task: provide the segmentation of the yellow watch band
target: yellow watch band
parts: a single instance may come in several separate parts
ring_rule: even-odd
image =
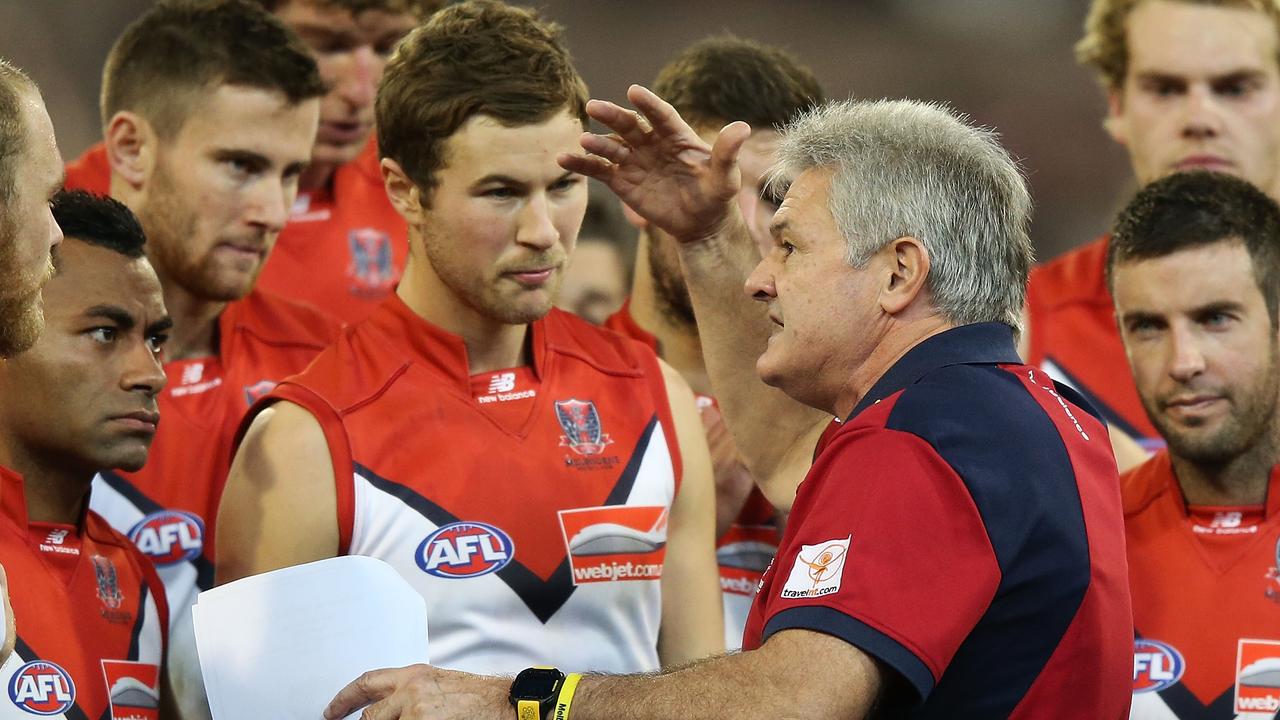
[[[517,716],[518,720],[541,720],[541,707],[539,702],[535,700],[519,700],[517,703]]]
[[[557,698],[552,716],[552,720],[569,720],[572,703],[578,684],[582,677],[581,673],[571,673],[566,675]]]

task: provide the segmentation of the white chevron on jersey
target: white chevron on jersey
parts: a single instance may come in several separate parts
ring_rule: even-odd
[[[661,614],[660,581],[586,582],[572,587],[568,599],[543,623],[509,584],[496,572],[468,578],[438,578],[420,569],[416,558],[419,545],[440,527],[394,496],[376,486],[377,479],[360,475],[359,468],[354,476],[355,513],[350,554],[377,557],[391,564],[427,601],[432,665],[476,673],[513,674],[533,664],[550,664],[566,670],[628,673],[657,670],[659,666],[657,643]],[[656,422],[625,506],[670,507],[675,495],[674,470],[662,423]],[[519,548],[515,546],[511,566],[520,562]],[[496,555],[502,551],[497,547],[484,547]],[[560,526],[546,530],[560,536]]]

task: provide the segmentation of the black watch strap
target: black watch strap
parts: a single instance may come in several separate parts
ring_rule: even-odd
[[[518,720],[547,720],[555,703],[565,678],[564,672],[552,667],[531,667],[520,672],[513,681],[509,693],[509,702],[516,711]]]

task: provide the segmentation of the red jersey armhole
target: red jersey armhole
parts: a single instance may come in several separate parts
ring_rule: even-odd
[[[659,421],[662,425],[672,460],[674,483],[674,494],[678,496],[683,470],[678,434],[669,403],[668,392],[665,376],[656,355],[650,349],[646,348],[636,353],[639,357],[646,375],[652,379],[649,385],[654,399]]]
[[[259,402],[252,407],[242,424],[236,439],[237,448],[245,431],[256,415],[274,402],[282,400],[293,403],[310,413],[320,426],[325,437],[333,469],[339,546],[338,555],[348,555],[352,539],[355,511],[354,486],[354,467],[350,445],[339,412],[308,388],[287,381],[281,383]]]

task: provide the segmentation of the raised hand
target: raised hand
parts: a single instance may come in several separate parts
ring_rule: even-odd
[[[564,168],[600,180],[641,216],[682,242],[696,242],[717,234],[738,217],[734,198],[742,183],[736,157],[751,131],[746,123],[734,122],[722,129],[713,145],[709,147],[679,115],[671,105],[640,85],[632,85],[626,95],[637,111],[631,111],[607,101],[591,100],[586,107],[589,115],[615,132],[609,135],[584,134],[581,143],[589,155],[562,154],[557,160]]]

